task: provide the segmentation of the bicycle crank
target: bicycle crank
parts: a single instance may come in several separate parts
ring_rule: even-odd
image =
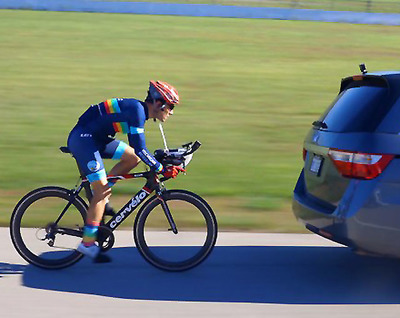
[[[100,247],[103,252],[107,251],[112,248],[115,242],[115,238],[113,232],[108,228],[104,226],[101,226],[98,228],[97,241],[98,242]]]

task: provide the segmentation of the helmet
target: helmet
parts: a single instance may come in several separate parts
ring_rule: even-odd
[[[158,100],[160,99],[165,100],[166,103],[171,105],[180,103],[179,102],[179,96],[177,90],[171,85],[165,82],[159,81],[155,81],[151,80],[150,82],[149,89],[149,94],[153,100]]]

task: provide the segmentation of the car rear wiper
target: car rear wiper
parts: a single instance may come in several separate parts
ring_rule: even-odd
[[[326,123],[322,121],[315,121],[311,124],[315,127],[318,128],[327,129],[328,127]]]

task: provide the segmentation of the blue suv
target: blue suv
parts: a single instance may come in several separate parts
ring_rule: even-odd
[[[361,74],[342,79],[339,94],[319,119],[313,122],[312,127],[305,138],[303,151],[304,165],[295,188],[293,198],[293,210],[296,217],[309,230],[331,240],[345,245],[358,252],[393,257],[400,257],[400,72],[389,72],[367,73],[364,64],[360,64]]]

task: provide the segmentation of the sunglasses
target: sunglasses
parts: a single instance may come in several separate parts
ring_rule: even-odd
[[[166,103],[162,105],[161,109],[165,109],[165,107],[168,107],[170,111],[171,110],[172,111],[174,109],[175,105]]]

